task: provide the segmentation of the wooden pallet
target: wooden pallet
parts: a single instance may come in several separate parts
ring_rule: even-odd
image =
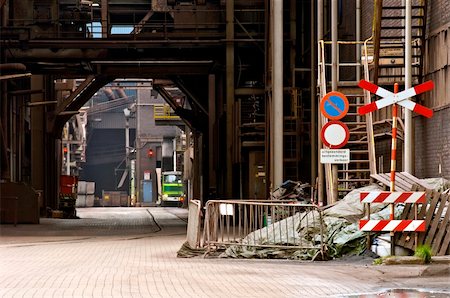
[[[417,240],[418,245],[428,244],[432,249],[433,255],[441,256],[446,254],[449,248],[450,242],[450,194],[446,194],[414,185],[410,190],[417,191],[425,191],[426,193],[428,203],[420,208],[418,212],[418,219],[425,219],[426,223],[426,231],[422,233],[418,233]],[[412,250],[415,248],[415,234],[411,232],[398,234],[395,244]],[[414,211],[413,204],[405,204],[405,208],[401,216],[401,219],[414,219]]]
[[[395,191],[409,191],[412,189],[413,185],[417,185],[427,190],[432,190],[432,187],[426,183],[422,181],[416,177],[406,172],[396,172]],[[380,182],[387,187],[391,186],[390,185],[390,173],[382,173],[378,174],[372,174],[370,177]]]

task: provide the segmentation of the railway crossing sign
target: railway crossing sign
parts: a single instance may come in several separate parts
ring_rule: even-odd
[[[338,120],[342,118],[347,114],[349,107],[349,103],[347,97],[343,94],[339,92],[333,91],[326,94],[322,99],[320,103],[320,109],[323,115],[327,118],[331,120]]]
[[[331,149],[337,149],[341,148],[346,145],[348,141],[350,136],[348,127],[343,122],[339,121],[329,121],[322,127],[321,134],[321,139],[324,144]]]
[[[361,115],[386,107],[390,105],[397,104],[428,118],[431,118],[433,114],[432,110],[408,99],[407,98],[414,96],[433,89],[434,85],[433,81],[428,81],[398,93],[394,93],[387,90],[369,82],[364,80],[361,80],[358,85],[360,87],[383,98],[363,106],[358,109],[358,113]]]

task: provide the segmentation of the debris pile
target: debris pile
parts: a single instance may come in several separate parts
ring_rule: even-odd
[[[268,226],[260,230],[255,231],[245,237],[242,242],[243,244],[250,243],[264,244],[267,243],[283,245],[287,244],[296,245],[295,240],[299,237],[303,243],[310,243],[310,248],[299,249],[259,248],[237,245],[231,246],[222,253],[220,257],[266,258],[283,258],[309,260],[314,258],[317,254],[317,249],[313,249],[320,241],[320,234],[321,224],[320,217],[317,211],[313,211],[308,213],[298,213],[293,216]],[[331,259],[346,255],[357,255],[363,252],[366,248],[366,233],[359,231],[358,220],[363,217],[364,213],[363,204],[360,203],[359,192],[380,191],[380,187],[375,184],[354,190],[339,202],[323,211],[323,238],[326,245],[326,258]],[[371,204],[371,219],[389,219],[389,210],[385,204]],[[403,212],[403,208],[400,204],[395,211],[397,217]],[[286,229],[294,229],[298,236],[294,237],[286,237],[281,235],[293,235],[294,231],[288,231],[286,234]],[[307,227],[301,224],[307,222],[309,223]],[[309,220],[301,220],[307,216]],[[296,225],[291,223],[301,223]]]

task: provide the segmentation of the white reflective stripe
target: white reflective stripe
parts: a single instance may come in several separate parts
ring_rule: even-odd
[[[414,88],[410,88],[408,89],[403,91],[399,93],[397,93],[398,99],[399,100],[403,100],[412,97],[416,95],[415,89]]]
[[[414,220],[403,230],[406,231],[416,231],[419,226],[425,221],[423,220]]]
[[[406,100],[403,100],[396,103],[399,104],[399,105],[412,111],[414,110],[416,103],[410,100],[404,99]]]
[[[392,96],[394,93],[383,88],[379,87],[378,88],[376,92],[376,96],[377,95],[381,97],[385,97]]]
[[[386,231],[392,231],[400,224],[401,220],[392,220],[381,230]]]
[[[402,193],[400,192],[395,192],[393,193],[386,198],[384,202],[387,203],[394,203]]]
[[[389,96],[376,101],[375,103],[377,107],[377,109],[380,109],[386,107],[395,103],[395,101],[394,96]]]
[[[404,202],[407,203],[414,203],[420,199],[420,197],[425,193],[423,192],[415,192]]]
[[[372,231],[376,225],[381,221],[379,220],[369,220],[362,228],[361,230],[364,231]]]
[[[371,192],[363,199],[362,203],[370,203],[374,201],[382,192]]]

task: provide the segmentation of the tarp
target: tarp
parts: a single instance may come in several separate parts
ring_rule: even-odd
[[[268,258],[284,258],[308,260],[317,255],[317,247],[320,242],[320,217],[317,211],[298,213],[293,216],[247,235],[243,240],[242,244],[257,244],[298,245],[300,241],[303,248],[299,249],[273,248],[257,248],[249,246],[234,245],[227,248],[221,257]],[[358,255],[366,249],[366,233],[359,231],[358,222],[364,215],[364,206],[360,201],[359,192],[378,191],[382,189],[375,184],[354,190],[348,194],[340,201],[323,211],[323,235],[326,246],[326,258],[334,258],[346,255]],[[389,219],[389,210],[385,204],[371,204],[371,219]],[[404,206],[398,205],[395,210],[396,217],[401,214]],[[289,237],[297,233],[296,237]]]

